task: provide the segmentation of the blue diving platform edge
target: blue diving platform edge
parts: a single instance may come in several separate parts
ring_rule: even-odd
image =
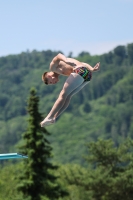
[[[28,156],[17,153],[8,153],[6,154],[0,154],[0,160],[11,159],[15,159],[18,158],[16,159],[21,158],[28,158]]]

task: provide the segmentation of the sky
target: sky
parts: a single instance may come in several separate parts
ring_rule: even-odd
[[[0,57],[23,52],[36,50],[39,51],[46,50],[59,51],[63,52],[67,56],[71,51],[75,57],[76,56],[83,51],[87,51],[92,55],[100,55],[104,53],[107,53],[119,45],[125,45],[133,43],[133,0],[4,0],[0,0]]]

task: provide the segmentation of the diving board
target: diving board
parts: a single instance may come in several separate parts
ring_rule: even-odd
[[[11,159],[15,159],[18,158],[16,159],[21,158],[27,158],[29,157],[21,154],[15,153],[9,153],[7,154],[0,154],[0,160]]]

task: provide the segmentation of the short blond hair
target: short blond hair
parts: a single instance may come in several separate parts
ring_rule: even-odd
[[[48,78],[46,76],[48,72],[44,72],[42,75],[42,80],[47,86],[48,84]]]

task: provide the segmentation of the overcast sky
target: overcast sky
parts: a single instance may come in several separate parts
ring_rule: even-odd
[[[0,0],[0,56],[5,56],[11,54],[18,54],[22,52],[35,50],[39,51],[51,49],[52,50],[62,51],[67,56],[71,51],[75,57],[82,51],[86,51],[93,55],[106,53],[113,49],[119,45],[126,45],[129,43],[133,43],[133,0]]]

